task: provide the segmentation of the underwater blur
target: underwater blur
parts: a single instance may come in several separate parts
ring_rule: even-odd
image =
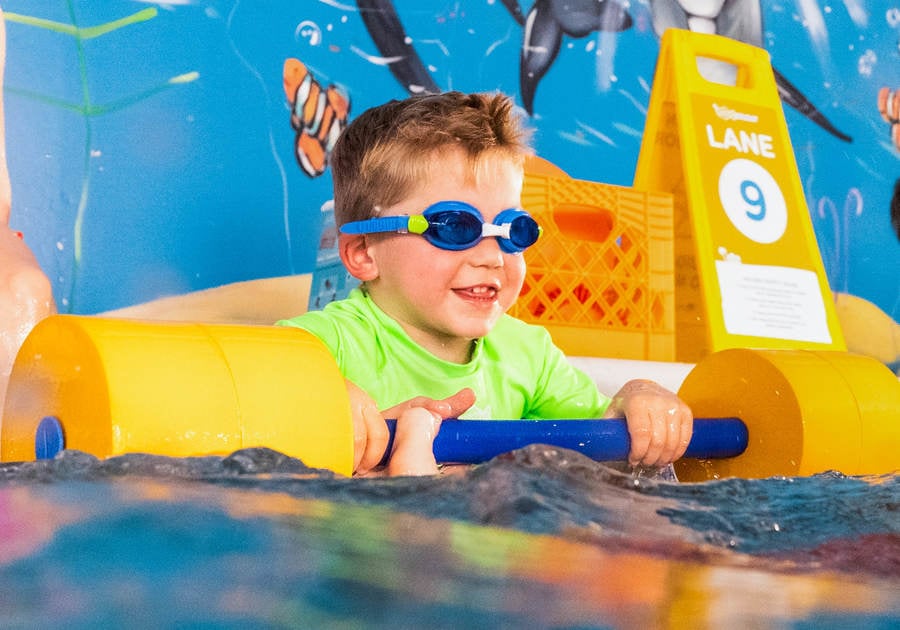
[[[247,449],[226,457],[178,458],[130,454],[103,460],[75,451],[64,451],[53,461],[0,464],[0,624],[7,627],[89,626],[204,627],[379,627],[654,628],[658,627],[887,628],[900,625],[900,486],[897,475],[849,477],[840,474],[680,484],[653,474],[618,470],[566,450],[533,445],[460,472],[437,477],[350,479],[306,467],[301,462],[267,449]]]

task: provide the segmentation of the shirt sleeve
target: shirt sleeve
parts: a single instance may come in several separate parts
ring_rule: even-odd
[[[332,355],[340,364],[341,332],[332,319],[324,315],[322,311],[310,311],[294,318],[276,321],[276,325],[281,326],[301,328],[311,333],[320,339],[328,348]]]

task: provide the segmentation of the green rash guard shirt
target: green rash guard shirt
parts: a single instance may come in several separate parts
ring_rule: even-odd
[[[475,419],[531,419],[600,418],[611,400],[602,394],[589,376],[569,363],[564,354],[552,341],[546,329],[503,315],[489,334],[477,341],[471,360],[465,364],[447,362],[435,356],[414,342],[396,321],[389,317],[361,289],[354,289],[346,299],[330,303],[322,311],[312,311],[291,319],[278,321],[277,325],[299,327],[312,333],[324,342],[336,360],[342,374],[371,395],[382,411],[420,395],[441,400],[468,386],[476,393],[475,405],[459,417]]]

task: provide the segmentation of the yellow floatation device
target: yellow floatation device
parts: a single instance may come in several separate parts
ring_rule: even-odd
[[[708,462],[682,459],[674,464],[680,480],[697,481],[723,477],[807,476],[828,470],[836,470],[851,475],[890,473],[900,469],[900,381],[885,365],[870,357],[837,351],[809,351],[729,349],[706,356],[688,373],[679,390],[679,396],[689,404],[695,416],[717,416],[726,412],[743,420],[749,428],[748,448],[739,457]]]
[[[41,321],[26,339],[13,366],[0,432],[0,461],[34,460],[41,450],[52,456],[61,448],[77,449],[102,457],[139,452],[181,457],[209,454],[227,454],[241,448],[267,446],[304,461],[308,465],[350,476],[353,464],[353,434],[349,400],[343,378],[327,348],[315,336],[295,328],[140,322],[60,314]],[[675,465],[680,479],[692,482],[722,477],[802,476],[834,469],[849,475],[889,473],[900,468],[900,382],[885,366],[874,359],[842,352],[732,349],[709,355],[689,373],[678,393],[699,417],[740,417],[745,449],[739,456],[711,460],[683,459]],[[507,422],[511,431],[524,430],[526,421]],[[593,425],[612,426],[611,421],[567,421]],[[448,438],[447,429],[459,423],[446,423],[437,439]]]
[[[65,430],[65,447],[107,457],[133,451],[181,457],[208,454],[227,454],[244,447],[271,446],[310,465],[350,475],[353,467],[353,438],[349,397],[341,374],[326,347],[316,337],[299,329],[259,326],[154,323],[57,314],[40,322],[25,340],[13,365],[3,417],[0,461],[35,460],[35,434],[41,420],[49,416],[58,418]]]

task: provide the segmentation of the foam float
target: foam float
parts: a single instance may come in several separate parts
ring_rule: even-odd
[[[26,339],[13,365],[0,434],[0,460],[14,462],[52,456],[63,448],[82,450],[102,458],[138,451],[178,457],[229,453],[244,447],[267,446],[303,460],[306,464],[348,475],[352,472],[353,440],[349,400],[341,374],[325,346],[314,336],[296,329],[259,326],[153,323],[85,316],[59,315],[42,320]],[[724,477],[804,476],[835,468],[848,475],[887,473],[900,468],[900,383],[884,365],[870,358],[842,352],[731,349],[709,355],[689,372],[679,392],[698,418],[688,457],[677,464],[681,480],[700,480]],[[624,457],[630,444],[622,420],[447,421],[434,444],[438,460],[475,462],[535,441],[576,449],[600,460]]]

